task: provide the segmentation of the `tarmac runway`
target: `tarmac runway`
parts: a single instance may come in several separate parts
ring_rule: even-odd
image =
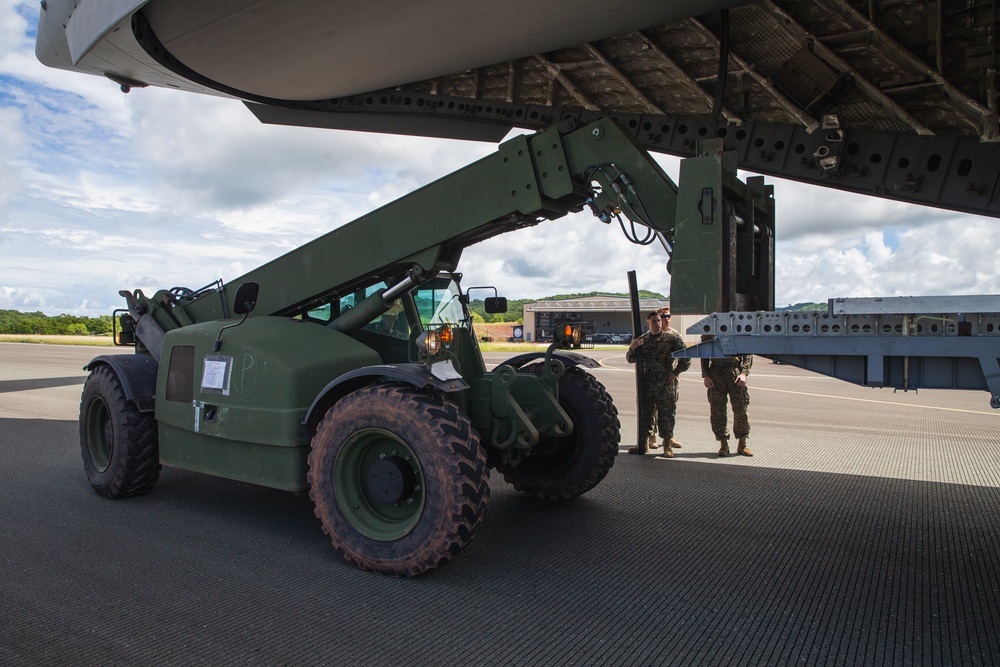
[[[77,418],[86,361],[104,349],[0,343],[0,665],[992,665],[1000,660],[1000,411],[990,410],[987,393],[930,391],[904,393],[860,388],[758,359],[750,378],[753,457],[717,458],[698,372],[682,377],[677,436],[684,444],[672,461],[623,453],[635,440],[634,376],[619,351],[592,352],[604,365],[594,372],[614,397],[622,420],[622,452],[603,484],[574,502],[544,503],[521,496],[494,473],[487,517],[477,536],[449,565],[423,576],[402,580],[360,571],[337,555],[323,534],[308,497],[166,468],[152,494],[113,502],[91,491],[80,461]]]

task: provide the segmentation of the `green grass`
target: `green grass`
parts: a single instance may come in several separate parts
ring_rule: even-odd
[[[38,344],[42,343],[68,345],[93,346],[105,346],[109,347],[113,345],[111,336],[85,336],[18,334],[0,334],[0,343],[31,343]]]

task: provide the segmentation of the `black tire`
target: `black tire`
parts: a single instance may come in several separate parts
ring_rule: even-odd
[[[574,425],[572,433],[564,437],[542,437],[537,445],[515,466],[500,463],[497,467],[507,481],[519,491],[544,499],[568,499],[581,495],[597,486],[613,466],[620,441],[620,424],[616,407],[603,385],[593,376],[579,368],[570,367],[559,382],[560,404],[570,416]],[[525,367],[522,372],[540,372],[540,366]]]
[[[361,569],[397,576],[414,576],[450,561],[472,539],[482,520],[490,493],[486,454],[468,418],[450,400],[403,385],[371,385],[348,395],[331,407],[317,428],[309,458],[310,496],[315,504],[315,513],[334,546]]]
[[[160,470],[157,425],[154,414],[141,412],[127,400],[117,376],[106,366],[100,366],[92,371],[85,384],[81,400],[80,423],[81,452],[87,477],[95,491],[104,496],[115,499],[144,494],[152,490],[158,478]]]

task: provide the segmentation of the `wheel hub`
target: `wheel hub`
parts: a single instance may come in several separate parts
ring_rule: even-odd
[[[405,460],[397,456],[392,456],[375,461],[370,467],[367,476],[367,488],[373,499],[386,504],[392,504],[400,502],[413,494],[416,483],[416,477],[412,469]]]
[[[381,541],[394,541],[406,535],[418,524],[423,511],[425,498],[423,477],[420,466],[413,452],[395,433],[379,428],[365,428],[348,437],[337,456],[333,470],[334,491],[341,511],[354,528],[368,538]]]

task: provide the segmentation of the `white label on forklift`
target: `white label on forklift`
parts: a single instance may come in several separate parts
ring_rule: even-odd
[[[205,356],[203,374],[201,385],[202,391],[221,393],[224,395],[229,395],[229,379],[232,358],[221,356]]]
[[[433,376],[443,381],[458,379],[462,377],[460,373],[454,367],[450,358],[446,360],[434,363],[431,367],[431,371]]]

